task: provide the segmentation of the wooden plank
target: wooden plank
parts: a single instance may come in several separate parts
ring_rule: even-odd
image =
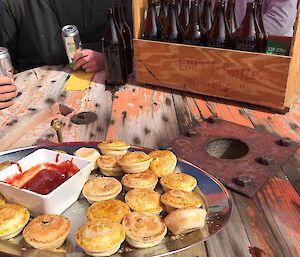
[[[179,135],[179,130],[173,102],[172,95],[166,91],[160,91],[156,90],[152,87],[139,87],[132,85],[126,85],[114,94],[114,101],[112,107],[112,113],[111,120],[106,138],[124,138],[129,144],[138,145],[151,148],[155,148],[163,146]]]
[[[255,204],[253,199],[246,198],[235,193],[235,198],[237,202],[239,211],[248,237],[250,242],[251,246],[255,247],[267,256],[284,256],[283,251],[279,242],[278,241],[278,237],[281,236],[279,232],[275,238],[273,231],[270,227],[272,224],[268,223],[265,219],[264,212],[260,206]],[[256,196],[253,198],[257,198]],[[276,226],[276,224],[272,223]]]
[[[63,84],[68,74],[62,69],[62,66],[44,66],[44,67],[23,72],[17,75],[15,83],[21,95],[15,99],[15,104],[9,108],[5,109],[0,112],[0,124],[1,129],[0,134],[0,149],[5,150],[35,144],[37,140],[44,132],[46,127],[48,131],[52,119],[59,117],[58,107],[57,103],[60,98],[62,84]]]
[[[235,201],[233,201],[233,205],[231,217],[227,225],[216,235],[207,240],[205,244],[207,249],[208,256],[214,256],[219,257],[217,256],[228,257],[237,256],[241,257],[245,256],[249,257],[249,253],[248,248],[250,245],[245,229],[236,205]]]
[[[174,257],[206,257],[208,256],[206,252],[205,244],[203,243],[202,243],[198,245],[190,248],[181,252],[174,254],[169,255],[167,256]]]
[[[206,47],[192,46],[142,40],[138,39],[134,41],[135,54],[136,76],[138,82],[147,83],[192,92],[255,104],[266,106],[278,109],[283,109],[288,70],[291,58],[284,56],[278,56],[256,53],[251,53],[233,50],[217,49]]]
[[[300,19],[299,14],[299,10],[297,16],[296,21],[294,26],[294,30],[293,43],[291,49],[290,54],[292,58],[289,71],[287,83],[287,90],[285,98],[285,106],[290,106],[294,103],[296,102],[296,96],[299,95],[300,87],[300,81],[299,83],[300,73],[299,69],[300,65]],[[299,8],[299,3],[298,6]]]
[[[300,256],[300,219],[299,221],[300,213],[299,209],[300,203],[300,197],[291,185],[288,180],[273,177],[257,195],[256,204],[260,206],[265,216],[265,220],[267,221],[285,256]]]
[[[74,112],[69,114],[62,120],[65,124],[62,130],[63,140],[67,142],[76,141],[101,141],[105,139],[109,122],[110,122],[112,101],[112,95],[111,91],[107,90],[104,84],[104,71],[95,74],[90,85],[89,89],[85,91],[70,91],[66,92],[66,96],[62,102],[65,105],[75,110]],[[77,125],[71,122],[70,120],[73,115],[81,112],[92,112],[97,115],[97,119],[95,122],[88,124]]]
[[[300,224],[299,215],[299,205],[300,199],[299,195],[295,190],[299,190],[299,182],[300,172],[299,168],[300,152],[299,150],[291,160],[286,163],[282,169],[290,180],[289,182],[280,170],[274,177],[267,182],[254,199],[257,207],[258,207],[257,213],[262,213],[269,225],[271,231],[279,245],[283,256],[299,256],[300,248],[299,240],[300,234],[298,229]],[[245,109],[244,113],[251,121],[256,128],[262,131],[266,131],[280,136],[289,137],[299,142],[300,136],[298,130],[299,120],[299,104],[300,98],[298,94],[297,99],[297,104],[293,105],[289,112],[285,115],[266,113],[258,111]]]
[[[194,94],[180,94],[178,93],[174,94],[173,92],[173,98],[177,117],[180,122],[178,122],[181,134],[185,133],[187,129],[198,124],[212,115],[212,114],[208,107],[207,106],[207,102],[200,97],[202,96],[197,96],[197,98],[193,98]]]

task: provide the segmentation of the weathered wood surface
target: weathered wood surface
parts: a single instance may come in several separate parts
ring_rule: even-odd
[[[16,100],[16,104],[10,108],[0,111],[0,151],[49,141],[58,142],[54,129],[50,125],[52,119],[58,118],[65,124],[62,131],[64,141],[98,141],[108,138],[121,138],[132,144],[155,148],[165,145],[192,126],[213,114],[225,120],[278,135],[288,137],[300,142],[300,97],[298,103],[292,106],[289,113],[282,115],[228,101],[207,97],[203,97],[177,91],[155,87],[142,87],[136,86],[133,80],[123,87],[117,88],[108,88],[103,85],[103,73],[97,73],[94,77],[90,87],[87,91],[63,91],[63,86],[71,70],[61,67],[50,67],[46,66],[22,73],[17,75],[16,82],[18,89],[22,94]],[[300,150],[290,161],[285,164],[269,182],[250,200],[232,192],[233,202],[233,212],[230,221],[222,231],[205,242],[186,251],[173,255],[173,257],[220,256],[251,256],[250,251],[262,254],[252,254],[256,256],[300,256],[300,199],[299,194],[300,186]],[[69,120],[73,115],[82,111],[92,111],[98,115],[97,121],[87,125],[75,125]],[[59,112],[59,103],[74,109],[72,113],[64,116]]]
[[[201,47],[141,40],[138,39],[134,41],[136,74],[137,81],[187,91],[234,100],[238,100],[253,104],[253,103],[264,106],[280,109],[284,108],[285,95],[289,68],[291,58],[287,57],[220,49],[205,47]],[[268,97],[264,97],[267,93]]]

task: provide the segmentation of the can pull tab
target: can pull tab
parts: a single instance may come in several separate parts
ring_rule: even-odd
[[[58,142],[63,142],[62,136],[62,132],[61,130],[62,126],[62,122],[57,119],[55,119],[51,121],[51,127],[55,129],[53,130],[55,130],[57,134]]]

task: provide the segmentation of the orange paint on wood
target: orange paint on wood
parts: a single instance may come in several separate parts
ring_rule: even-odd
[[[258,193],[258,197],[262,204],[264,211],[269,215],[265,216],[269,219],[275,219],[273,220],[268,220],[269,224],[277,226],[284,238],[286,238],[294,248],[300,257],[300,248],[299,244],[300,240],[300,219],[299,221],[300,213],[299,209],[300,205],[300,197],[288,180],[281,179],[274,177],[263,187],[263,191]]]
[[[207,104],[206,101],[198,97],[193,99],[198,108],[197,109],[199,108],[203,117],[206,118],[210,117],[212,115],[208,107],[207,108]]]
[[[77,111],[80,111],[82,107],[82,102],[86,94],[85,91],[73,91],[70,95],[65,101],[64,104]]]
[[[253,126],[251,122],[243,113],[242,115],[243,110],[241,107],[233,105],[225,101],[218,99],[214,99],[214,102],[210,102],[209,106],[210,106],[212,110],[216,113],[218,117],[227,121],[235,123],[244,126],[248,127],[253,128]]]

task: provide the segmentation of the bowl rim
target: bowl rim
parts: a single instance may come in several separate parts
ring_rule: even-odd
[[[23,192],[23,193],[36,196],[45,199],[53,197],[53,196],[64,184],[65,186],[67,182],[69,183],[75,179],[82,173],[83,173],[89,165],[91,169],[92,167],[92,161],[66,153],[63,153],[57,152],[53,150],[45,148],[40,148],[35,151],[24,157],[18,161],[19,163],[23,159],[37,152],[46,150],[47,151],[52,152],[56,154],[68,156],[72,159],[83,161],[87,162],[87,164],[72,176],[55,188],[50,192],[47,194],[42,194],[22,188],[19,188],[10,184],[4,182],[0,180],[0,185],[2,185],[8,188],[13,188],[14,190],[18,190]],[[8,167],[2,170],[1,172],[3,172],[7,169],[13,165],[17,165],[14,163]],[[26,172],[29,169],[34,166],[34,165],[22,172],[22,173]],[[51,163],[53,162],[48,162]],[[39,164],[34,164],[37,165]]]

